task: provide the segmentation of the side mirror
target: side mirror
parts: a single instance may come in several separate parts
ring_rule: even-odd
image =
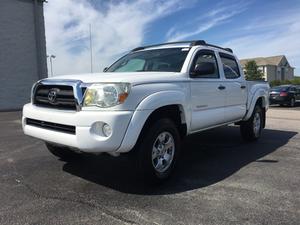
[[[106,72],[108,69],[108,67],[105,67],[103,70],[103,72]]]
[[[196,64],[194,70],[192,71],[191,72],[192,77],[196,77],[205,75],[214,74],[215,72],[215,64],[210,62],[203,62]]]

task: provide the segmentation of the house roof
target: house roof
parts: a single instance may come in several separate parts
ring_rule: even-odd
[[[283,55],[279,55],[277,56],[265,57],[261,57],[245,59],[240,60],[241,63],[243,67],[244,67],[247,62],[252,61],[254,60],[258,66],[274,65],[279,66],[279,65],[283,58],[287,58]]]

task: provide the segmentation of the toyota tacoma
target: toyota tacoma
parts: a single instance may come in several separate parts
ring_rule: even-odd
[[[181,140],[186,136],[209,129],[234,123],[240,126],[240,131],[243,138],[248,141],[256,141],[260,136],[266,122],[266,114],[269,104],[269,85],[265,82],[246,81],[240,63],[231,49],[209,44],[202,40],[197,41],[175,42],[135,48],[103,71],[104,73],[61,76],[40,80],[32,86],[31,102],[23,107],[23,128],[24,134],[43,140],[51,153],[63,159],[67,159],[76,152],[95,153],[107,153],[114,156],[131,152],[140,172],[149,180],[160,181],[169,177],[177,161],[181,146]]]

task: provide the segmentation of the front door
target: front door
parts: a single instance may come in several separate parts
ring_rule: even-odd
[[[191,71],[198,65],[205,62],[209,62],[213,63],[215,67],[215,71],[211,74],[207,74],[199,76],[194,76],[190,78],[191,92],[191,103],[192,111],[191,130],[196,131],[217,125],[221,124],[225,122],[224,110],[225,98],[225,90],[222,84],[216,58],[214,51],[208,50],[201,50],[196,53],[191,67]]]

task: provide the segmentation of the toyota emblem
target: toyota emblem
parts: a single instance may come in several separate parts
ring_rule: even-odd
[[[50,103],[55,103],[57,95],[57,92],[59,92],[55,89],[51,89],[48,94],[48,99]]]

